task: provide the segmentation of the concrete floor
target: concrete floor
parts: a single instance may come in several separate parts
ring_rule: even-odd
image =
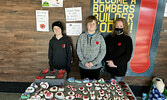
[[[21,95],[21,93],[12,93],[0,92],[0,100],[19,100],[19,99]]]

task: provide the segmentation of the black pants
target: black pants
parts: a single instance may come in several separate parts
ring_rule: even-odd
[[[91,70],[81,68],[82,67],[78,67],[80,68],[80,72],[81,79],[88,78],[92,80],[93,79],[99,80],[98,79],[100,75],[100,69],[102,68],[96,69],[89,69]]]

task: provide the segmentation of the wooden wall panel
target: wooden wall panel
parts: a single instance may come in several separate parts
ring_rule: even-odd
[[[33,82],[36,75],[43,69],[48,68],[48,45],[50,38],[54,35],[51,28],[52,22],[59,20],[63,22],[63,26],[65,27],[65,8],[72,7],[82,7],[82,16],[83,20],[75,22],[76,23],[81,22],[83,25],[83,32],[85,29],[85,21],[86,17],[90,15],[90,0],[64,0],[64,7],[54,8],[47,8],[41,7],[41,0],[1,0],[0,3],[1,8],[0,11],[1,15],[0,16],[0,54],[0,81],[15,82]],[[167,41],[167,18],[164,18],[158,49],[155,65],[153,76],[159,75],[164,76],[167,80],[167,53],[167,49],[166,45]],[[49,10],[49,18],[50,32],[36,32],[36,23],[35,10]],[[71,36],[71,40],[73,48],[73,54],[74,62],[71,69],[72,70],[68,77],[80,78],[79,73],[78,62],[78,58],[77,58],[75,49],[78,36]],[[143,86],[148,85],[152,77],[124,77],[124,81],[128,82],[131,85],[136,85]],[[109,79],[108,75],[103,77],[106,79]]]
[[[37,32],[36,29],[36,23],[35,10],[49,10],[49,24],[51,28],[52,21],[53,22],[59,20],[63,22],[63,26],[65,27],[65,13],[64,9],[68,7],[82,7],[83,15],[83,21],[78,21],[80,22],[84,24],[85,24],[85,18],[91,13],[84,13],[87,12],[90,8],[90,2],[85,2],[82,0],[78,0],[77,2],[74,0],[64,0],[64,7],[56,8],[42,8],[41,5],[41,0],[1,0],[0,3],[1,8],[0,11],[1,15],[0,16],[1,21],[0,24],[0,38],[1,36],[0,45],[0,81],[5,81],[28,82],[32,82],[37,74],[43,69],[48,68],[48,43],[50,39],[53,35],[52,29],[50,28],[50,32]],[[78,62],[76,56],[75,52],[74,54],[74,58],[75,62],[74,62],[72,69],[72,73],[73,71],[75,72],[70,74],[72,77],[73,75],[79,78],[78,75],[78,71],[76,67],[77,67],[78,63],[75,63],[76,62]],[[73,50],[75,50],[76,42],[78,37],[76,36],[71,37],[71,38],[73,46]],[[83,29],[85,29],[85,26],[83,26]]]

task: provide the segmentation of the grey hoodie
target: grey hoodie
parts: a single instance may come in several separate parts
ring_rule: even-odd
[[[93,36],[89,37],[88,34],[88,32],[86,31],[82,33],[79,37],[77,43],[77,54],[79,58],[80,62],[79,61],[79,66],[84,69],[97,69],[101,67],[102,67],[102,60],[104,57],[106,53],[106,45],[103,37],[99,31],[96,31],[96,32]],[[94,66],[93,66],[90,68],[85,67],[85,64],[88,62],[92,62]]]

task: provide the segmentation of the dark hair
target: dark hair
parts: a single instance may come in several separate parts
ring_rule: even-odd
[[[61,28],[63,34],[63,27],[61,22],[59,21],[57,21],[53,23],[52,26],[52,30],[54,33],[54,28],[53,30],[54,26],[57,26]]]
[[[96,17],[91,15],[92,16],[87,17],[86,22],[86,26],[90,21],[91,23],[94,19],[96,22],[97,27],[98,26],[98,22]]]

